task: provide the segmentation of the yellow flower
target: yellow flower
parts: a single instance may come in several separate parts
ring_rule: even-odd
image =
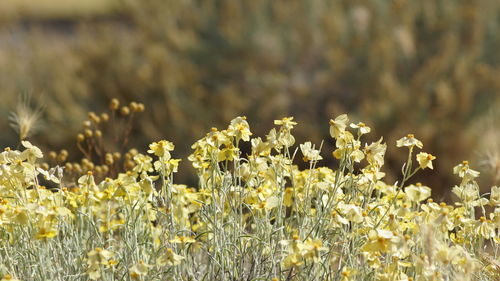
[[[284,264],[285,268],[290,268],[299,266],[303,263],[301,255],[297,253],[291,253],[287,255],[284,260]]]
[[[0,278],[0,281],[20,281],[19,279],[15,278],[10,274],[6,274],[4,275],[3,276],[1,280]]]
[[[291,207],[293,203],[293,189],[289,187],[285,189],[285,192],[283,198],[283,205],[287,207]]]
[[[279,120],[274,120],[274,124],[282,126],[285,130],[289,131],[289,130],[293,129],[294,126],[298,124],[297,123],[293,121],[294,117],[286,117]]]
[[[219,158],[216,160],[220,162],[225,161],[232,161],[238,158],[238,155],[239,149],[235,147],[231,146],[229,147],[224,148],[218,152],[217,158]]]
[[[386,230],[382,230],[376,229],[378,230],[371,230],[368,235],[369,241],[362,247],[362,251],[371,252],[379,251],[382,252],[391,252],[395,247],[398,241],[398,237],[393,234],[393,232]]]
[[[423,143],[417,139],[415,138],[413,134],[408,134],[408,135],[398,140],[396,144],[397,147],[403,147],[403,146],[412,148],[415,146],[416,146],[421,149],[423,147]]]
[[[86,189],[94,188],[96,185],[94,177],[92,171],[88,171],[86,175],[81,176],[77,181],[80,186]]]
[[[378,230],[371,230],[368,234],[368,241],[362,248],[363,251],[371,252],[378,251],[385,253],[390,252],[396,249],[399,239],[392,231],[384,230],[376,229]]]
[[[277,207],[279,204],[279,198],[275,196],[270,196],[272,197],[267,198],[265,202],[266,202],[265,208],[268,210],[270,210]]]
[[[39,167],[36,169],[38,173],[44,176],[45,180],[54,182],[55,183],[60,183],[59,179],[55,174],[55,173],[57,170],[57,168],[52,168],[48,171]]]
[[[435,254],[436,259],[440,262],[445,266],[451,263],[456,263],[459,261],[461,253],[460,249],[457,247],[449,247],[446,245],[442,243],[438,243],[436,249],[437,250]]]
[[[13,163],[19,160],[20,160],[20,156],[21,154],[20,152],[16,150],[12,150],[8,147],[6,148],[5,148],[3,152],[0,153],[0,164],[9,163]]]
[[[133,159],[136,165],[133,169],[134,173],[140,174],[144,172],[153,172],[152,158],[149,156],[139,153],[133,157]]]
[[[361,135],[369,133],[371,130],[371,128],[367,126],[366,125],[366,124],[362,122],[358,122],[360,123],[354,124],[355,123],[350,124],[350,127],[354,129],[358,129],[359,135]]]
[[[380,168],[384,163],[384,157],[386,150],[387,146],[388,145],[380,143],[382,142],[382,138],[381,138],[376,142],[372,142],[372,144],[368,145],[365,144],[364,152],[366,156],[366,159],[370,164]]]
[[[38,158],[42,158],[43,156],[43,154],[41,150],[37,147],[33,145],[28,141],[21,141],[22,145],[26,148],[21,154],[21,159],[25,160],[25,158],[28,162],[33,164],[36,160]]]
[[[168,242],[172,243],[183,244],[195,243],[197,241],[191,237],[185,236],[178,236],[176,235],[173,239]]]
[[[118,214],[118,218],[109,220],[101,225],[99,227],[99,231],[102,232],[106,232],[111,230],[115,230],[119,228],[125,224],[125,219],[123,218],[123,214]]]
[[[171,142],[164,140],[162,140],[158,142],[153,142],[153,143],[149,145],[150,150],[148,150],[148,153],[151,153],[159,157],[165,158],[163,159],[166,160],[170,159],[170,151],[174,151],[174,144]]]
[[[306,259],[311,259],[316,262],[319,257],[319,251],[327,250],[322,246],[322,242],[319,240],[312,240],[310,237],[306,242],[302,242],[298,234],[294,233],[291,240],[283,240],[279,242],[283,246],[287,247],[288,254],[283,261],[286,268],[296,267],[302,265]]]
[[[178,171],[178,167],[180,162],[182,159],[168,159],[170,160],[166,161],[165,162],[167,173],[176,173]]]
[[[146,264],[143,260],[139,260],[139,262],[131,267],[129,269],[130,276],[134,279],[139,279],[141,275],[142,276],[146,276],[148,272],[151,265]]]
[[[480,172],[470,169],[468,161],[463,161],[462,163],[458,165],[453,168],[453,172],[454,174],[458,174],[461,179],[462,177],[462,183],[465,183],[479,176]]]
[[[437,158],[431,154],[430,154],[423,152],[419,152],[416,157],[419,164],[422,169],[429,168],[429,169],[433,169],[432,159],[433,160]]]
[[[288,130],[285,126],[277,133],[276,134],[276,130],[273,128],[267,136],[267,140],[272,146],[273,147],[279,150],[280,149],[284,147],[282,146],[289,147],[291,146],[295,143],[295,139],[291,133],[290,129],[291,130],[292,126],[290,125],[291,126]],[[292,123],[296,124],[295,122]]]
[[[278,146],[278,134],[275,128],[272,128],[266,136],[266,142],[269,143],[269,148],[271,149],[277,146]]]
[[[347,114],[342,114],[335,118],[335,120],[331,119],[330,120],[329,122],[330,126],[330,134],[332,138],[338,138],[343,131],[345,131],[345,129],[349,120]]]
[[[479,226],[476,230],[477,234],[481,235],[484,239],[488,239],[496,237],[495,226],[491,220],[488,220],[484,217],[480,217],[480,222]]]
[[[259,137],[255,138],[254,137],[251,141],[252,149],[252,155],[259,156],[267,156],[269,155],[271,151],[271,147],[269,143],[267,142],[263,142],[261,138]]]
[[[343,204],[342,202],[338,204],[338,208],[343,212],[345,216],[348,220],[356,223],[360,223],[363,221],[362,210],[360,207],[352,204]]]
[[[349,224],[349,221],[343,217],[339,214],[338,215],[337,211],[332,211],[331,214],[332,217],[331,224],[332,227],[340,227],[344,224],[345,225]]]
[[[359,148],[360,146],[360,142],[355,140],[355,139],[351,132],[347,131],[342,131],[337,135],[336,142],[336,146],[337,148],[348,149]]]
[[[431,190],[430,188],[419,183],[415,184],[417,185],[411,185],[407,187],[406,186],[405,192],[407,196],[411,201],[415,202],[419,202],[424,200],[430,197],[431,195]]]
[[[376,183],[385,176],[385,173],[379,171],[379,167],[371,165],[370,165],[365,168],[362,169],[363,176],[364,176],[365,182],[368,181],[372,181],[370,182]],[[361,184],[363,182],[361,181],[360,180],[359,184]],[[362,181],[363,177],[361,177],[360,178]]]
[[[164,266],[162,265],[174,266],[179,265],[184,258],[183,256],[177,255],[177,254],[173,252],[173,250],[169,248],[164,251],[156,261],[158,265]]]
[[[493,186],[491,189],[490,200],[490,204],[493,206],[500,206],[500,187],[496,186]]]
[[[470,182],[457,186],[453,186],[452,191],[461,201],[469,203],[472,203],[478,199],[479,193],[479,187],[476,182]]]
[[[12,209],[9,215],[9,219],[11,222],[18,223],[22,225],[27,225],[29,222],[29,214],[25,207],[17,206],[16,207]],[[4,208],[0,208],[0,214],[2,213],[3,209]]]
[[[317,239],[314,240],[310,238],[304,242],[303,246],[303,250],[302,250],[304,258],[307,260],[311,260],[316,263],[319,259],[320,253],[322,251],[327,251],[328,249],[327,247],[323,247],[323,243],[321,240]]]
[[[357,270],[351,268],[345,267],[344,266],[341,273],[342,277],[341,281],[345,281],[354,280],[353,277],[353,276],[357,274]]]
[[[57,236],[57,229],[54,228],[50,226],[49,227],[43,226],[41,227],[40,227],[38,232],[35,236],[34,238],[37,239],[43,239],[52,238],[56,236]]]
[[[114,256],[114,255],[115,254],[110,251],[98,247],[93,250],[87,253],[88,258],[87,263],[90,265],[99,264],[103,265],[107,265],[108,264],[108,260]]]
[[[313,161],[317,161],[323,159],[321,155],[320,156],[320,151],[315,149],[314,148],[311,143],[312,142],[304,142],[306,143],[300,145],[300,148],[304,156],[303,159],[306,162]]]
[[[204,147],[204,149],[213,148],[217,148],[221,145],[223,144],[228,145],[231,143],[231,139],[228,135],[226,130],[220,131],[217,130],[217,128],[212,128],[211,132],[208,133],[205,138],[205,142],[211,147]]]
[[[161,226],[156,226],[150,225],[151,236],[153,241],[153,245],[156,251],[160,246],[162,241],[161,237],[164,232]]]
[[[229,136],[233,136],[237,138],[238,140],[249,141],[252,134],[250,130],[248,122],[246,121],[246,117],[237,117],[231,121],[230,125],[227,131]]]

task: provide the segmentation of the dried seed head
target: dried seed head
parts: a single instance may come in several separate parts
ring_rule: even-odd
[[[130,113],[130,108],[126,106],[123,106],[120,111],[121,114],[125,116],[129,115]]]
[[[110,103],[109,108],[113,111],[118,109],[119,108],[119,104],[120,104],[118,100],[119,99],[113,98]]]
[[[95,164],[91,162],[88,162],[86,166],[85,164],[85,169],[89,171],[90,173],[93,169],[94,171],[95,165]]]
[[[93,136],[93,134],[92,130],[88,129],[87,128],[84,132],[85,136],[89,138]]]
[[[109,119],[109,115],[107,113],[103,113],[100,115],[100,119],[104,122],[107,122]]]
[[[71,171],[69,172],[73,171],[73,164],[69,162],[68,161],[65,165],[65,170],[67,171]]]
[[[90,164],[90,162],[87,158],[83,158],[82,160],[81,158],[81,164],[84,166],[88,165],[89,162]]]
[[[55,160],[57,157],[57,153],[54,151],[50,151],[48,155],[51,160]]]
[[[94,134],[96,137],[97,138],[101,138],[102,136],[102,131],[100,130],[96,130],[95,129]]]
[[[82,124],[84,128],[90,128],[91,126],[91,122],[88,120],[87,120],[82,123]]]
[[[39,122],[42,112],[42,107],[38,107],[34,110],[30,105],[30,96],[26,96],[21,99],[16,108],[15,111],[11,112],[9,117],[10,125],[16,132],[18,134],[20,141],[25,139],[34,133],[39,129],[40,122]]]
[[[65,162],[67,160],[68,152],[65,150],[61,150],[61,151],[57,157],[57,161],[60,162]]]
[[[79,133],[77,136],[77,142],[79,142],[79,143],[84,141],[85,140],[85,136],[83,134]]]
[[[71,166],[73,166],[73,169],[76,173],[81,174],[83,170],[82,169],[81,165],[79,163],[75,163]]]
[[[62,156],[67,157],[68,155],[68,151],[65,149],[61,149],[63,150],[60,150],[59,154]]]
[[[117,160],[121,159],[121,154],[118,152],[114,152],[113,154],[113,158],[115,161],[119,161]]]
[[[130,170],[134,168],[135,167],[135,163],[133,161],[129,160],[125,161],[124,165],[126,170]]]
[[[129,105],[129,109],[130,108],[132,112],[137,112],[138,110],[138,105],[137,103],[133,101],[133,103],[132,101]]]
[[[89,112],[88,115],[89,120],[96,124],[99,124],[100,122],[101,121],[99,116],[98,116],[93,112]]]
[[[103,174],[107,174],[109,171],[109,167],[106,165],[102,165],[101,168],[102,168],[102,172]]]
[[[114,162],[113,155],[109,153],[108,152],[105,156],[105,164],[108,165],[113,165]]]
[[[94,170],[96,173],[97,174],[102,174],[103,170],[102,172],[102,167],[100,166],[95,166]]]

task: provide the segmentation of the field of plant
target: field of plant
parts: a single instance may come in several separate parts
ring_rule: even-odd
[[[430,185],[438,199],[451,200],[448,189],[456,181],[450,172],[456,163],[468,158],[483,175],[484,186],[499,185],[500,155],[497,128],[500,121],[500,67],[500,21],[500,2],[496,0],[465,1],[349,0],[216,0],[119,0],[123,5],[117,15],[77,18],[73,20],[62,12],[72,15],[72,9],[85,10],[83,4],[98,6],[112,1],[15,0],[1,2],[0,8],[27,6],[27,17],[9,21],[0,14],[0,115],[0,130],[11,133],[6,114],[17,104],[20,93],[32,93],[33,100],[47,108],[41,116],[42,123],[34,137],[43,151],[66,149],[74,162],[81,157],[73,139],[88,111],[103,111],[114,96],[125,102],[140,101],[148,105],[148,110],[137,116],[128,148],[146,147],[151,140],[166,138],[178,144],[193,142],[213,126],[222,127],[237,115],[246,115],[259,136],[271,130],[272,120],[293,115],[299,122],[295,135],[302,141],[324,142],[324,149],[333,150],[335,144],[328,136],[324,120],[345,112],[359,120],[364,120],[389,142],[393,143],[411,129],[426,145],[428,151],[440,156],[435,166],[436,173],[422,172],[415,178]],[[387,179],[397,180],[400,163],[406,160],[406,154],[389,145],[386,166]],[[197,183],[188,163],[183,161],[178,176],[184,182]],[[0,134],[0,143],[10,145],[16,141],[15,134]],[[178,145],[177,154],[183,159],[190,154],[189,145]],[[37,14],[50,9],[55,10],[52,18]],[[324,158],[327,165],[336,165],[328,158]],[[371,142],[378,139],[367,136]]]
[[[376,0],[0,0],[0,269],[0,281],[168,280],[291,281],[313,280],[460,281],[500,281],[500,48],[500,0],[448,0],[432,1]]]
[[[114,121],[118,114],[127,115],[144,111],[145,105],[135,102],[122,107],[115,98],[110,105],[111,113],[90,113],[84,132],[77,136],[78,146],[86,156],[81,165],[66,161],[64,152],[44,155],[38,147],[22,138],[23,126],[18,126],[22,146],[18,149],[5,148],[0,156],[0,280],[309,280],[500,280],[500,187],[494,186],[487,194],[481,194],[476,180],[480,174],[464,160],[453,168],[458,183],[451,190],[458,200],[455,204],[433,201],[430,187],[414,181],[412,177],[423,170],[433,169],[434,155],[427,153],[417,135],[407,134],[394,143],[386,143],[382,138],[368,144],[365,140],[372,128],[357,120],[351,123],[346,113],[329,120],[329,135],[335,143],[335,150],[321,152],[322,145],[308,142],[297,144],[293,135],[296,123],[292,117],[275,120],[274,127],[266,135],[254,136],[245,117],[235,117],[224,130],[214,128],[191,146],[192,152],[187,160],[196,170],[198,184],[192,187],[177,182],[175,178],[181,159],[175,158],[175,145],[167,140],[152,142],[144,155],[133,149],[124,156],[106,151],[102,146],[102,124]],[[386,181],[382,169],[388,145],[401,150],[407,155],[397,182]],[[318,165],[325,156],[337,162],[337,168]],[[305,162],[309,167],[300,170],[298,162]]]

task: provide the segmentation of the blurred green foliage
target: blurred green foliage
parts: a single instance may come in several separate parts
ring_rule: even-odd
[[[485,132],[498,130],[499,114],[493,114],[493,126],[483,126],[485,114],[499,109],[500,81],[500,2],[496,0],[391,1],[263,0],[244,1],[236,0],[125,0],[119,16],[108,19],[84,19],[63,28],[53,24],[22,24],[6,22],[0,32],[0,67],[2,71],[0,78],[1,111],[6,113],[13,107],[20,93],[29,92],[45,105],[44,126],[33,138],[35,142],[53,149],[60,147],[72,149],[69,156],[78,157],[74,139],[88,111],[104,111],[113,96],[124,102],[136,100],[146,104],[146,111],[135,122],[129,146],[145,147],[147,143],[163,138],[173,141],[183,158],[189,153],[189,146],[212,126],[223,126],[234,116],[247,114],[250,124],[264,124],[252,129],[258,136],[267,133],[271,120],[293,115],[299,123],[296,134],[298,141],[312,140],[319,144],[324,139],[323,155],[331,154],[333,142],[328,135],[328,119],[342,113],[349,113],[356,121],[367,120],[373,129],[373,140],[383,135],[388,144],[388,167],[397,169],[387,173],[395,181],[405,155],[396,156],[395,140],[411,132],[424,142],[424,150],[438,156],[435,172],[426,173],[419,179],[437,189],[455,184],[450,168],[465,158],[473,158],[475,152],[500,146],[497,137],[486,143],[480,141]],[[2,134],[0,142],[10,144],[17,142],[15,134]],[[7,121],[1,120],[0,127],[7,133]]]

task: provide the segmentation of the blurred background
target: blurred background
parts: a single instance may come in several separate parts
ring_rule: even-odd
[[[125,150],[134,147],[144,154],[150,142],[166,138],[177,144],[174,156],[183,158],[179,181],[196,185],[187,156],[191,151],[190,145],[212,127],[225,128],[231,119],[239,115],[246,115],[255,136],[264,136],[273,125],[273,120],[292,115],[298,123],[295,133],[298,144],[310,140],[318,146],[324,139],[323,156],[331,155],[334,143],[328,134],[328,119],[347,112],[353,122],[364,121],[373,131],[364,141],[371,141],[383,136],[388,145],[385,171],[389,182],[397,179],[407,151],[395,148],[395,141],[410,132],[424,142],[424,150],[437,156],[434,171],[423,171],[414,179],[434,188],[437,199],[449,199],[450,188],[459,182],[452,172],[452,167],[465,159],[470,160],[472,167],[481,170],[484,188],[500,182],[500,4],[499,0],[386,1],[370,0],[89,0],[18,0],[0,2],[0,146],[18,147],[19,137],[9,125],[8,115],[15,111],[22,97],[30,96],[30,108],[42,107],[36,129],[28,139],[46,151],[68,149],[71,162],[85,157],[76,147],[76,138],[89,112],[106,112],[111,98],[117,98],[123,105],[135,101],[145,104],[145,111],[133,117],[130,137],[125,147],[115,145],[114,150]],[[331,156],[321,164],[335,166]]]

